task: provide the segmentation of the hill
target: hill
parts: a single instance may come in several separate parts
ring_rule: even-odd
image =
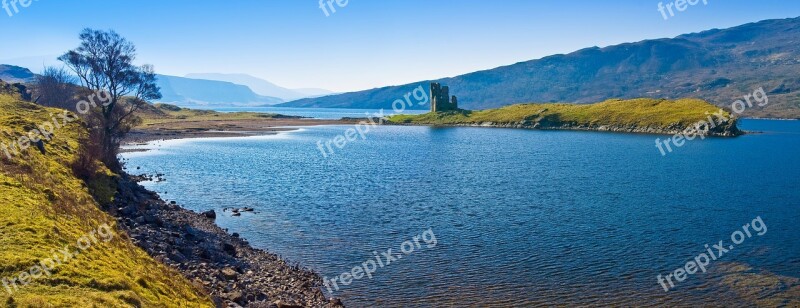
[[[495,109],[476,111],[463,110],[412,115],[397,115],[389,118],[390,123],[401,124],[460,126],[515,127],[520,128],[585,130],[667,134],[679,134],[688,129],[694,128],[697,123],[708,122],[709,116],[714,114],[720,109],[702,100],[694,99],[668,100],[643,98],[645,99],[620,100],[616,99],[594,104],[518,104]],[[733,136],[740,134],[735,119],[731,119],[731,115],[725,112],[714,118],[715,124],[706,135]]]
[[[197,79],[163,75],[158,75],[157,83],[161,90],[163,97],[160,102],[170,103],[182,106],[250,106],[272,105],[285,102],[284,100],[276,97],[259,95],[252,91],[248,86],[225,81]],[[0,69],[0,80],[10,83],[18,83],[29,84],[35,82],[36,75],[28,69],[23,67],[1,64]]]
[[[262,96],[255,93],[247,86],[226,82],[213,80],[195,79],[163,75],[157,75],[157,83],[161,90],[163,97],[159,102],[169,103],[181,106],[252,106],[281,103],[283,100],[273,97]]]
[[[52,140],[42,143],[41,151],[34,146],[15,154],[13,149],[6,154],[7,147],[20,140],[19,136],[47,122],[52,123],[54,115],[63,115],[63,110],[43,107],[21,101],[9,94],[0,94],[0,144],[6,146],[0,154],[0,226],[0,274],[3,284],[0,290],[0,305],[14,307],[213,307],[210,298],[178,273],[159,263],[131,242],[125,233],[118,231],[115,219],[104,213],[95,199],[109,202],[115,190],[107,170],[101,168],[96,180],[87,184],[76,176],[73,168],[81,158],[82,141],[88,134],[82,123],[76,120],[55,131]]]
[[[558,55],[453,77],[311,99],[304,99],[279,105],[285,107],[386,108],[391,108],[392,102],[419,85],[427,87],[430,82],[438,82],[449,85],[452,93],[458,96],[460,105],[469,109],[484,109],[525,102],[563,102],[583,104],[614,98],[632,98],[643,97],[671,99],[689,97],[704,99],[718,106],[727,106],[762,86],[770,94],[770,104],[762,109],[754,108],[746,111],[745,116],[800,118],[800,79],[797,75],[800,67],[800,18],[762,21],[722,30],[717,29],[665,39],[656,39],[601,48],[592,47],[564,55]]]
[[[260,95],[280,98],[285,101],[290,101],[303,98],[311,97],[315,97],[332,94],[333,92],[322,89],[290,89],[282,87],[263,79],[244,74],[231,74],[209,73],[200,73],[196,74],[189,74],[184,77],[190,78],[211,80],[224,81],[247,86],[255,92]]]
[[[2,64],[0,64],[0,80],[10,83],[30,83],[35,81],[35,74],[29,70],[29,69],[17,66]]]

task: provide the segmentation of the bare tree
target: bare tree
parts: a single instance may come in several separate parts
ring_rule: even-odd
[[[80,34],[81,45],[59,57],[77,76],[81,84],[96,95],[104,97],[104,102],[92,109],[91,125],[98,129],[102,154],[101,160],[114,171],[119,171],[120,167],[117,156],[121,140],[138,121],[134,114],[145,101],[161,98],[160,90],[155,81],[155,74],[151,65],[140,66],[133,65],[136,55],[136,49],[134,45],[115,32],[90,29],[86,28]]]
[[[75,104],[74,97],[76,93],[76,88],[77,79],[69,73],[68,69],[49,66],[44,69],[42,74],[36,76],[36,81],[33,92],[34,101],[42,106],[55,107],[75,111]]]

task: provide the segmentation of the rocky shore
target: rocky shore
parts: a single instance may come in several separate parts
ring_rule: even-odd
[[[237,234],[230,234],[215,224],[216,213],[212,211],[200,214],[184,209],[174,203],[166,203],[155,193],[147,190],[136,182],[135,178],[123,173],[118,179],[118,192],[113,205],[108,206],[106,210],[118,219],[120,227],[131,237],[132,241],[156,259],[184,274],[188,279],[208,292],[217,307],[344,307],[339,299],[326,299],[321,289],[321,278],[316,273],[288,263],[277,256],[250,246],[248,242]]]
[[[632,133],[668,135],[683,134],[685,127],[677,123],[665,127],[651,126],[638,126],[634,125],[626,126],[602,125],[582,125],[575,123],[546,123],[526,121],[521,122],[503,123],[490,122],[457,124],[437,125],[434,126],[469,127],[484,127],[507,128],[535,129],[544,130],[566,130],[589,131]],[[731,121],[711,129],[707,132],[706,136],[727,137],[733,137],[745,134],[736,125],[736,121]],[[387,122],[386,124],[393,125],[421,125],[419,124],[411,124]]]

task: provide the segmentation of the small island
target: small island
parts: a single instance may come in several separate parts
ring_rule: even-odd
[[[418,115],[396,115],[388,118],[388,123],[398,125],[467,126],[518,128],[560,130],[576,130],[663,134],[685,134],[695,130],[700,135],[732,137],[743,134],[736,126],[737,119],[728,112],[703,100],[690,98],[674,100],[644,98],[623,100],[613,99],[593,104],[534,103],[511,105],[496,109],[479,110],[475,111],[459,109],[454,99],[443,109],[434,98],[431,105],[431,112]],[[440,85],[431,84],[431,98],[440,97]]]

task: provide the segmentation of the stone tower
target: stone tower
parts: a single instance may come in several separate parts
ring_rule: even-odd
[[[452,100],[449,94],[449,86],[442,86],[438,83],[431,83],[430,95],[431,101],[431,112],[438,112],[447,111],[458,110],[457,100],[457,96],[452,96]]]

